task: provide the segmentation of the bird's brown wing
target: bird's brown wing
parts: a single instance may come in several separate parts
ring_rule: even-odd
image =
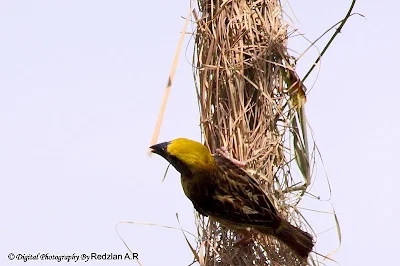
[[[216,155],[214,157],[218,170],[213,182],[219,182],[214,185],[215,190],[213,194],[212,206],[209,205],[208,208],[203,208],[203,212],[207,213],[211,216],[220,220],[224,220],[232,224],[252,226],[269,226],[273,228],[279,226],[280,219],[273,205],[258,183],[253,179],[243,170],[237,166],[228,159],[222,156]]]

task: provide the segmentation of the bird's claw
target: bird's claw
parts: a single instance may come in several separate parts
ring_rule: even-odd
[[[248,236],[242,236],[241,238],[236,240],[233,244],[233,246],[237,247],[244,246],[248,245],[254,242],[253,238]]]
[[[237,159],[231,157],[229,153],[227,148],[225,147],[220,147],[222,148],[217,148],[216,151],[219,154],[232,162],[236,165],[240,167],[245,167],[247,164],[247,162],[237,160]]]

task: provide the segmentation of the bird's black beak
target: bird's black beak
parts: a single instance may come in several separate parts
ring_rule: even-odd
[[[167,150],[167,146],[171,143],[169,142],[164,142],[162,143],[156,144],[150,147],[152,153],[155,153],[165,158],[168,154]]]
[[[150,148],[152,153],[155,153],[161,156],[165,159],[179,172],[183,175],[187,177],[191,177],[193,175],[192,174],[188,167],[178,159],[174,156],[170,155],[167,150],[168,145],[172,142],[164,142],[151,146]]]

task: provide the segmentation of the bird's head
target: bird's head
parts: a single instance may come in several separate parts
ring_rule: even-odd
[[[157,144],[150,147],[151,152],[158,154],[163,157],[175,167],[181,174],[186,176],[190,176],[195,173],[198,173],[210,170],[214,167],[215,162],[213,157],[206,146],[198,142],[189,139],[183,138],[179,138],[174,140]]]

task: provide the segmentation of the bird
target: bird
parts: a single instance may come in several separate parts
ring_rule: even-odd
[[[313,237],[308,233],[292,225],[279,214],[270,200],[257,181],[250,176],[226,156],[219,154],[212,154],[206,146],[201,143],[185,138],[178,138],[170,141],[152,145],[150,151],[163,157],[181,174],[181,182],[184,193],[192,203],[198,213],[212,218],[227,228],[243,232],[255,231],[261,234],[272,236],[285,244],[302,258],[306,259],[314,247]]]

